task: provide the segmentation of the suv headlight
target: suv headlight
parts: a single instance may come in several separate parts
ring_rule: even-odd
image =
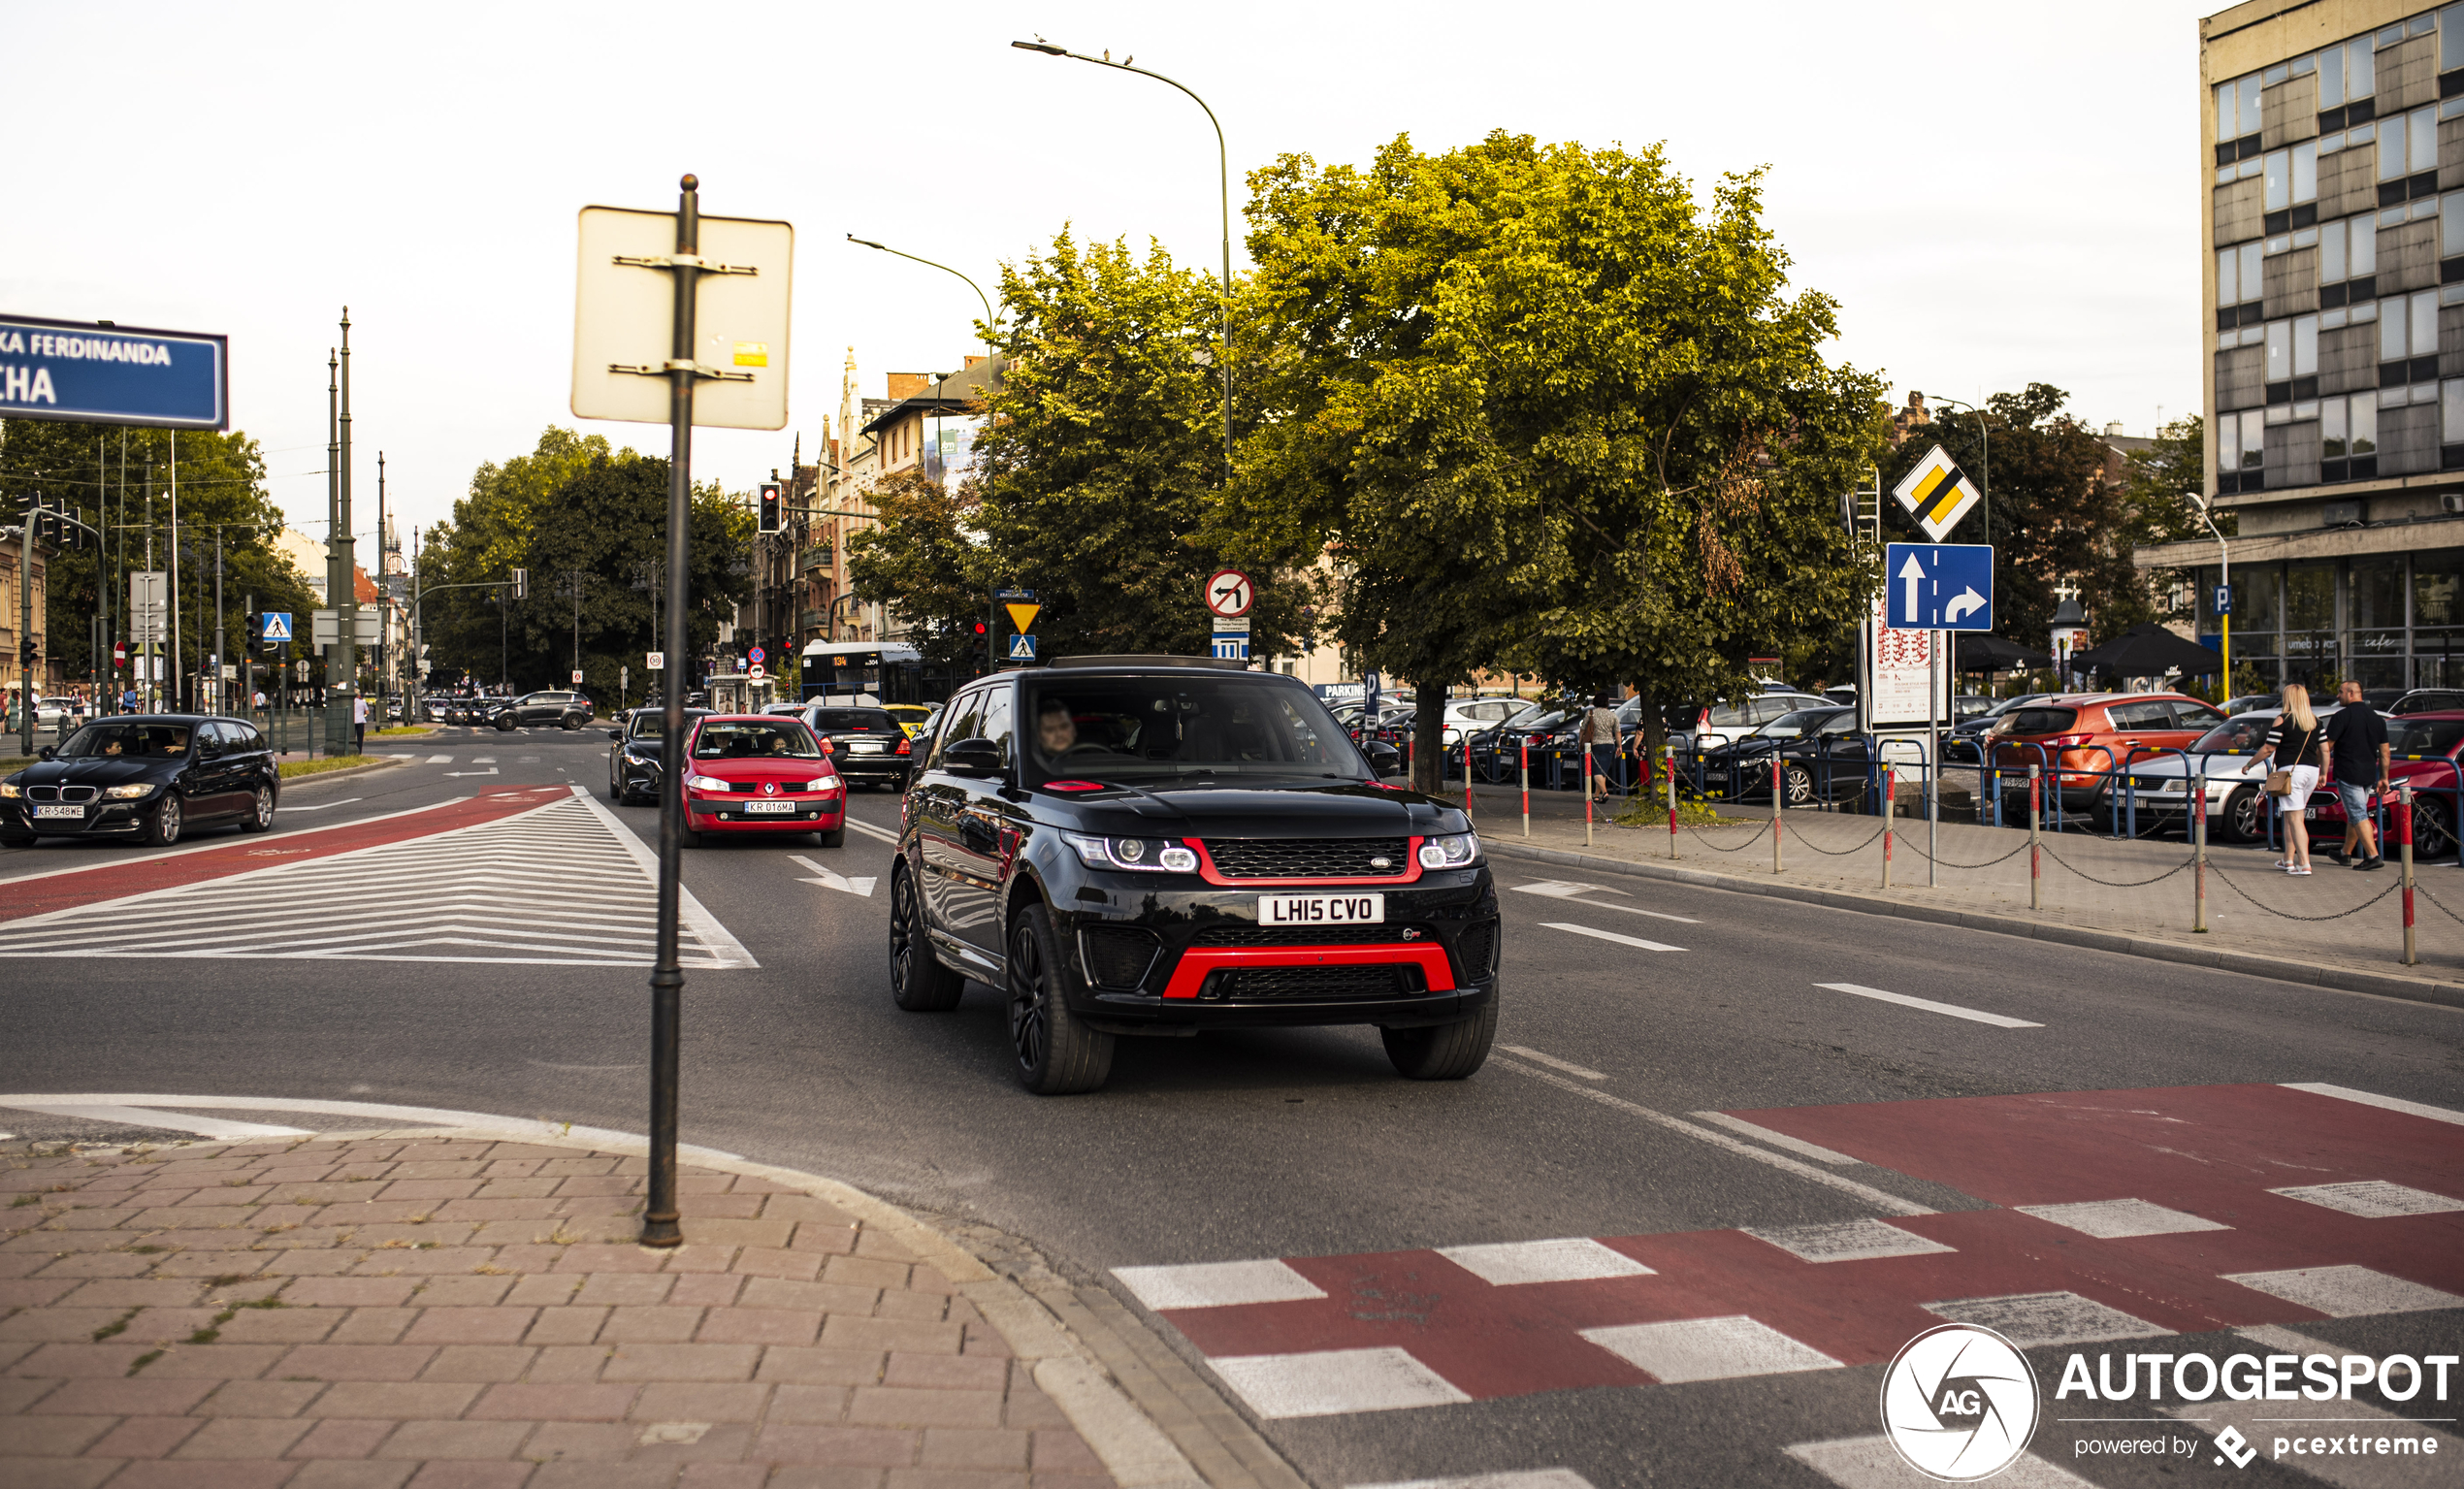
[[[132,799],[142,797],[149,793],[154,788],[150,785],[140,784],[138,785],[123,785],[107,788],[102,793],[106,799]]]
[[[1475,831],[1466,833],[1432,837],[1424,842],[1419,851],[1419,860],[1423,868],[1435,870],[1467,866],[1478,858],[1478,843]]]
[[[706,792],[727,793],[729,789],[729,784],[725,780],[694,774],[688,777],[686,784],[690,789]]]
[[[1161,872],[1189,873],[1198,870],[1198,858],[1195,851],[1167,839],[1117,838],[1064,832],[1063,837],[1076,849],[1085,864],[1091,867]]]

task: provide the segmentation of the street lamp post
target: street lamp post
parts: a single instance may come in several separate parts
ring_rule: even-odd
[[[1991,528],[1990,473],[1990,432],[1981,409],[1970,404],[1947,396],[1928,394],[1937,402],[1949,406],[1966,409],[1975,416],[1979,429],[1981,447],[1980,492],[1984,540],[1987,545],[1992,544]]]
[[[2229,565],[2229,550],[2224,536],[2214,520],[2211,502],[2194,496],[2191,500],[2199,514],[2220,546],[2220,584],[2224,594],[2230,595]],[[2220,704],[2233,697],[2234,683],[2231,670],[2230,621],[2229,607],[2219,607],[2221,651],[2224,670]]]
[[[1221,279],[1219,283],[1219,308],[1223,347],[1221,427],[1224,451],[1224,481],[1228,487],[1232,472],[1231,376],[1231,338],[1229,322],[1229,294],[1230,273],[1228,193],[1228,154],[1219,121],[1203,99],[1184,84],[1158,73],[1134,67],[1129,57],[1116,64],[1107,55],[1093,58],[1038,39],[1032,42],[1018,41],[1011,44],[1015,49],[1084,61],[1095,65],[1140,74],[1163,81],[1191,98],[1206,113],[1218,139],[1219,201],[1221,215]]]

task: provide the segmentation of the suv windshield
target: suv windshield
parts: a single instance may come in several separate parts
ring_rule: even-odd
[[[692,754],[696,761],[818,758],[821,752],[815,739],[799,721],[786,721],[777,723],[731,720],[702,725],[696,736]]]
[[[1191,669],[1160,676],[1054,675],[1037,679],[1023,691],[1029,747],[1022,752],[1030,784],[1056,777],[1145,784],[1193,778],[1307,776],[1350,780],[1371,779],[1366,763],[1317,697],[1298,683],[1257,675]]]
[[[814,727],[821,731],[834,733],[871,733],[893,734],[902,732],[893,717],[885,709],[832,708],[814,709],[809,717]]]
[[[171,759],[185,754],[190,729],[184,724],[93,724],[78,730],[55,753],[58,758],[135,758]]]

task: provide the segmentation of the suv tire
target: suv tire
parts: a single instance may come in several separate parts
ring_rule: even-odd
[[[1380,1029],[1381,1040],[1392,1064],[1401,1076],[1414,1080],[1462,1080],[1478,1070],[1489,1053],[1497,1022],[1498,992],[1493,985],[1489,999],[1478,1014],[1454,1022],[1431,1026]]]
[[[1076,975],[1052,928],[1049,910],[1043,904],[1030,904],[1013,920],[1008,949],[1007,993],[1012,1048],[1021,1081],[1037,1095],[1078,1094],[1099,1088],[1107,1080],[1118,1037],[1090,1029],[1068,1006],[1067,991]]]
[[[577,713],[567,713],[560,721],[561,727],[567,731],[577,730],[583,727],[584,717]]]
[[[511,732],[519,727],[518,722],[510,711],[498,716],[494,722],[496,728],[502,732]]]
[[[944,1012],[956,1006],[964,989],[964,977],[943,966],[933,955],[926,936],[923,904],[912,873],[902,858],[893,867],[889,955],[892,991],[894,1005],[908,1012]]]

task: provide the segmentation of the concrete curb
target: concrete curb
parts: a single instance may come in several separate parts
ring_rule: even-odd
[[[410,763],[408,760],[385,759],[366,764],[345,767],[330,771],[283,779],[281,785],[283,790],[288,791],[298,786],[341,779]]]
[[[1898,918],[2220,970],[2291,983],[2464,1009],[2464,982],[2287,962],[2276,957],[2190,945],[2136,935],[2037,922],[2011,916],[1917,905],[1851,891],[1768,882],[1665,863],[1611,858],[1483,837],[1483,846],[1494,855],[1818,905],[1856,913]]]
[[[1001,1336],[1017,1359],[1030,1363],[1033,1377],[1123,1489],[1209,1489],[1187,1458],[1107,1373],[1091,1350],[1067,1330],[1045,1305],[935,1229],[896,1207],[849,1184],[806,1172],[688,1149],[679,1161],[775,1182],[824,1201],[892,1237],[943,1275]],[[648,1144],[635,1138],[567,1137],[548,1124],[544,1132],[536,1128],[430,1127],[360,1129],[315,1133],[317,1141],[398,1139],[496,1141],[645,1157]],[[190,1149],[265,1143],[268,1139],[244,1139],[236,1143],[190,1142]]]

